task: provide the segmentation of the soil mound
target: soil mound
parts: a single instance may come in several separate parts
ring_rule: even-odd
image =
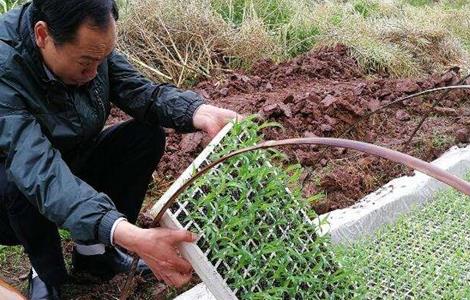
[[[435,75],[417,80],[389,78],[386,74],[371,78],[362,72],[355,60],[349,57],[344,46],[316,50],[287,62],[277,65],[270,61],[261,61],[248,72],[237,71],[225,75],[222,79],[202,82],[195,89],[206,97],[209,103],[246,114],[259,114],[262,118],[282,124],[283,129],[270,129],[265,132],[266,139],[278,139],[313,136],[336,137],[368,113],[401,97],[421,90],[455,84],[461,78],[457,67],[443,74]],[[467,100],[470,94],[467,90],[451,91],[437,106],[409,146],[405,150],[404,145],[422,116],[430,111],[433,101],[442,95],[437,93],[396,104],[364,120],[346,138],[369,142],[407,153],[427,161],[433,160],[453,144],[470,142],[470,105]],[[305,169],[302,185],[306,197],[323,191],[325,198],[312,204],[318,214],[349,206],[368,193],[374,190],[393,178],[410,172],[406,168],[384,160],[344,149],[324,149],[314,146],[283,149],[287,155],[289,163],[299,162]],[[174,179],[187,167],[207,142],[203,134],[197,133],[182,136],[170,130],[168,134],[167,152],[160,165],[158,172],[160,176]]]

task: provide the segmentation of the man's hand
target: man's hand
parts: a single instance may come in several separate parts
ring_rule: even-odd
[[[242,120],[242,117],[234,111],[220,108],[210,105],[202,104],[196,111],[193,117],[193,124],[195,128],[202,130],[208,133],[211,138],[212,138],[230,121],[234,119]]]
[[[126,221],[121,221],[116,227],[114,234],[114,242],[130,251],[137,253],[148,265],[158,279],[163,280],[166,284],[177,287],[180,287],[189,282],[192,276],[192,268],[190,264],[179,255],[178,247],[181,242],[195,242],[196,236],[190,232],[185,230],[175,230],[160,228],[146,229],[142,229]]]

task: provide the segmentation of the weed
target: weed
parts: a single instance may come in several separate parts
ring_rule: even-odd
[[[455,142],[454,138],[448,135],[440,133],[435,132],[432,138],[432,146],[438,149],[443,149],[449,147],[449,146],[454,144]]]
[[[349,47],[351,55],[370,73],[386,72],[394,76],[418,76],[426,73],[439,72],[453,65],[466,66],[470,49],[470,15],[469,4],[465,1],[390,1],[366,0],[344,1],[232,0],[192,0],[188,2],[155,0],[146,0],[137,2],[132,2],[121,25],[121,35],[120,48],[148,75],[161,81],[171,81],[179,85],[189,85],[227,68],[250,68],[256,60],[268,58],[278,62],[309,51],[314,47],[334,45],[340,43]]]
[[[364,0],[358,0],[353,3],[354,10],[356,11],[364,17],[366,18],[367,17],[378,10],[379,6],[377,2]]]
[[[19,261],[22,254],[22,248],[18,246],[4,246],[0,245],[0,262],[3,264],[7,262],[7,260]]]
[[[436,1],[432,0],[405,0],[404,3],[410,4],[410,5],[419,7],[421,6],[430,5],[434,3]]]
[[[69,240],[70,242],[71,238],[71,233],[67,230],[63,229],[59,229],[59,234],[62,240]]]
[[[358,59],[359,64],[368,72],[386,72],[395,76],[413,76],[443,70],[451,65],[465,65],[468,54],[464,47],[469,39],[467,21],[469,17],[463,17],[469,13],[464,9],[444,10],[443,5],[428,6],[419,8],[409,5],[405,5],[401,7],[396,4],[384,4],[379,1],[363,0],[349,4],[327,3],[318,5],[316,18],[321,32],[317,38],[319,44],[330,45],[341,43],[350,47],[351,54]],[[341,16],[341,22],[337,22],[338,16]]]

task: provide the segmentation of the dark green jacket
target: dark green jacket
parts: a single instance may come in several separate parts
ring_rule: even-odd
[[[81,151],[92,145],[98,135],[103,128],[110,111],[111,102],[136,119],[152,126],[164,126],[187,132],[194,130],[192,123],[192,117],[195,111],[203,102],[202,98],[193,92],[180,90],[170,84],[156,84],[141,76],[128,62],[124,57],[115,51],[100,65],[96,79],[82,87],[70,87],[57,80],[50,80],[47,75],[39,52],[35,45],[31,22],[32,5],[27,4],[0,16],[0,160],[5,164],[9,181],[14,183],[33,205],[46,217],[58,225],[69,230],[74,240],[87,243],[100,242],[109,244],[111,228],[115,220],[121,216],[108,196],[95,190],[73,174],[75,160]]]

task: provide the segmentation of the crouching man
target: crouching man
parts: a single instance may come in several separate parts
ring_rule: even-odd
[[[174,128],[182,132],[204,130],[213,136],[231,119],[237,116],[235,112],[204,104],[203,99],[195,92],[181,90],[169,84],[157,84],[146,79],[133,68],[124,57],[115,50],[117,10],[114,0],[36,0],[0,16],[0,245],[23,245],[32,265],[29,281],[29,299],[59,299],[61,285],[67,276],[57,227],[68,228],[75,243],[72,260],[74,269],[107,278],[130,269],[132,258],[113,246],[118,245],[139,255],[138,272],[153,274],[170,285],[181,286],[191,278],[191,265],[179,256],[176,249],[181,242],[191,242],[195,239],[190,232],[161,229],[142,229],[134,226],[152,175],[164,151],[165,135],[162,127]],[[132,116],[132,120],[103,130],[112,103]]]

